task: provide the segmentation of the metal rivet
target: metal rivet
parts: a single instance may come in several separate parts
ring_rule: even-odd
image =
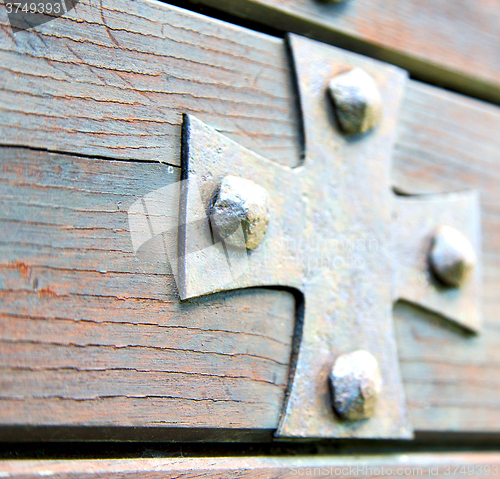
[[[351,421],[357,421],[369,418],[374,414],[378,398],[382,389],[382,379],[378,363],[374,356],[368,352],[363,350],[359,350],[338,357],[333,367],[330,375],[330,379],[334,402],[334,408],[338,415],[343,419]]]
[[[269,222],[270,214],[269,195],[265,189],[250,180],[234,176],[226,176],[222,181],[214,203],[212,209],[211,221],[217,233],[225,242],[238,247],[244,246],[248,249],[254,249],[260,244],[264,237]],[[243,234],[238,235],[240,224]]]
[[[329,86],[329,93],[334,103],[337,117],[341,130],[347,134],[356,134],[365,133],[375,127],[380,121],[382,117],[382,99],[377,85],[374,80],[370,75],[360,68],[355,68],[345,73],[339,74],[330,81]]]
[[[464,235],[454,228],[447,226],[441,226],[436,232],[433,238],[430,254],[430,262],[432,269],[438,278],[448,286],[457,287],[461,286],[467,280],[477,261],[475,252],[470,242]]]

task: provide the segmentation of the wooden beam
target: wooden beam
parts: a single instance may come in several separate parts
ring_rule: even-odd
[[[134,201],[149,192],[179,180],[179,169],[160,164],[86,159],[16,148],[1,148],[0,153],[0,222],[4,233],[0,243],[0,424],[7,426],[51,426],[72,427],[95,426],[178,428],[178,437],[183,428],[240,430],[273,431],[277,426],[287,385],[296,302],[290,293],[265,290],[243,291],[180,303],[167,258],[158,237],[134,254],[126,212]]]
[[[5,145],[23,145],[51,150],[122,159],[157,161],[174,165],[180,165],[180,128],[183,113],[191,113],[243,145],[253,149],[268,158],[285,163],[298,161],[299,149],[297,113],[292,92],[292,81],[282,41],[200,16],[159,2],[128,2],[124,0],[82,0],[69,14],[38,27],[33,31],[21,31],[12,35],[5,8],[0,10],[0,76],[2,83],[0,94],[0,142]]]
[[[499,473],[500,453],[454,453],[434,454],[430,453],[369,456],[310,456],[278,457],[220,457],[173,459],[87,460],[61,461],[26,460],[8,461],[0,463],[0,471],[4,471],[5,477],[30,479],[46,476],[58,479],[75,478],[89,478],[112,479],[118,477],[149,479],[162,479],[166,477],[179,479],[198,478],[252,478],[281,479],[297,477],[333,477],[356,478],[365,476],[370,477],[406,477],[410,478],[433,477],[468,477],[497,478]]]
[[[395,64],[410,71],[413,77],[469,94],[481,98],[500,103],[500,28],[500,7],[498,3],[485,0],[467,0],[451,4],[446,0],[436,0],[432,2],[420,0],[350,1],[338,3],[321,0],[192,0],[193,3],[200,3],[280,30],[293,32]]]

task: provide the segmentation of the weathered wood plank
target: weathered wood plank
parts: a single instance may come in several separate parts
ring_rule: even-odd
[[[277,427],[288,378],[295,304],[292,294],[267,291],[240,292],[179,304],[174,279],[167,266],[167,260],[152,240],[134,256],[126,212],[134,201],[150,191],[179,180],[179,169],[160,164],[86,159],[16,148],[2,148],[0,154],[0,222],[5,233],[0,244],[0,421],[3,426],[22,425],[175,427],[272,430]]]
[[[248,31],[242,36],[242,29],[156,2],[140,2],[84,0],[65,16],[29,32],[11,34],[5,8],[0,9],[0,76],[2,83],[0,94],[0,136],[2,144],[23,145],[97,156],[158,161],[178,166],[180,146],[179,136],[182,114],[189,112],[222,131],[233,139],[271,159],[286,163],[298,161],[298,142],[295,104],[291,93],[292,83],[281,40]]]
[[[364,54],[398,65],[408,70],[417,78],[456,89],[475,96],[500,102],[500,4],[487,0],[463,0],[451,3],[447,0],[437,0],[430,2],[423,0],[352,1],[341,4],[319,0],[191,0],[220,10],[276,28],[297,33]]]
[[[215,478],[219,479],[250,478],[282,479],[296,477],[342,477],[346,478],[371,477],[400,477],[419,478],[464,477],[497,478],[499,473],[500,453],[442,453],[399,454],[380,456],[336,456],[232,457],[169,459],[135,459],[59,461],[51,460],[46,461],[40,460],[6,461],[0,464],[0,471],[4,472],[6,477],[29,479],[42,476],[50,476],[58,479],[73,478],[97,478],[108,479],[119,477],[148,479],[181,478]]]

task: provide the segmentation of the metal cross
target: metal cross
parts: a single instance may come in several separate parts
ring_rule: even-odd
[[[271,218],[263,243],[248,253],[248,265],[241,275],[223,286],[212,283],[204,272],[207,266],[200,251],[200,238],[187,226],[181,245],[181,299],[219,291],[264,286],[293,287],[303,293],[304,307],[299,308],[296,331],[298,350],[292,357],[291,378],[283,415],[276,436],[281,437],[309,437],[407,438],[412,436],[412,428],[407,417],[403,387],[399,369],[392,314],[393,302],[403,299],[436,312],[474,331],[479,327],[478,298],[479,271],[461,288],[447,288],[436,280],[428,265],[428,252],[433,235],[439,225],[448,225],[461,231],[479,252],[478,198],[474,192],[457,193],[421,198],[397,196],[392,190],[390,180],[391,154],[395,140],[398,108],[404,92],[406,72],[392,66],[297,36],[289,36],[301,102],[305,142],[305,161],[297,168],[288,168],[270,161],[240,146],[193,117],[185,117],[183,137],[183,157],[184,179],[199,178],[202,205],[208,210],[221,180],[229,174],[249,179],[267,190],[270,196]],[[372,418],[360,421],[343,421],[333,411],[328,376],[337,356],[359,349],[369,351],[378,360],[383,382],[383,390]],[[381,92],[384,114],[381,124],[369,134],[347,137],[340,132],[327,91],[329,81],[341,72],[353,67],[361,67],[374,78]],[[188,186],[181,211],[195,208],[195,189]],[[206,230],[202,242],[211,243],[210,232]]]

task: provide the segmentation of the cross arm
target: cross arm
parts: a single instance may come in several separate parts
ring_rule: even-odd
[[[481,290],[480,280],[481,274],[479,260],[470,278],[459,288],[447,286],[437,279],[430,266],[429,255],[433,239],[439,227],[446,226],[454,228],[467,238],[478,256],[480,252],[480,228],[479,197],[475,191],[436,195],[425,197],[396,197],[392,225],[394,248],[394,300],[403,299],[437,313],[474,332],[478,332],[480,328],[479,294]]]
[[[182,184],[179,238],[179,287],[181,299],[185,299],[219,291],[262,286],[287,286],[301,289],[302,274],[299,262],[296,257],[293,239],[301,236],[305,207],[301,184],[301,169],[291,169],[270,161],[246,149],[192,116],[185,114],[183,128],[183,180]],[[253,251],[239,251],[227,247],[214,236],[210,225],[211,203],[223,178],[232,175],[251,180],[266,189],[270,197],[270,221],[263,242]]]

